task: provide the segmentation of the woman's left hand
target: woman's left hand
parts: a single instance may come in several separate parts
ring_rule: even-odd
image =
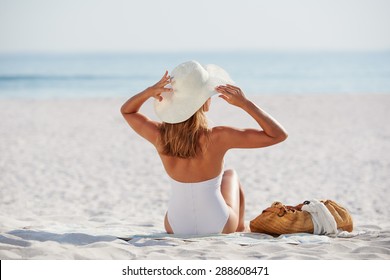
[[[230,104],[235,106],[242,107],[245,103],[247,100],[247,98],[239,87],[232,85],[229,84],[225,85],[221,85],[216,87],[215,90],[219,93],[221,94],[218,96],[225,100]]]
[[[159,81],[155,84],[147,89],[149,91],[150,91],[151,96],[160,101],[162,101],[163,97],[160,95],[164,92],[171,92],[174,90],[171,88],[166,88],[165,86],[171,83],[171,78],[168,74],[168,72],[167,70],[161,80]]]

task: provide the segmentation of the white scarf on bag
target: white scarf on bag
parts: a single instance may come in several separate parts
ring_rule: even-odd
[[[329,235],[338,233],[337,228],[337,224],[333,216],[330,212],[325,205],[318,200],[314,199],[308,201],[311,202],[302,206],[302,210],[310,212],[314,227],[314,234],[322,235],[323,234]]]

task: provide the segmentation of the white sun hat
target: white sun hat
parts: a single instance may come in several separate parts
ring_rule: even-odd
[[[174,68],[170,75],[173,92],[165,92],[160,95],[164,98],[160,101],[156,99],[154,105],[155,112],[161,121],[173,124],[183,122],[190,118],[196,111],[200,109],[207,100],[212,96],[217,93],[214,88],[219,85],[234,84],[227,72],[219,66],[210,64],[203,67],[198,61],[189,61],[181,64]]]

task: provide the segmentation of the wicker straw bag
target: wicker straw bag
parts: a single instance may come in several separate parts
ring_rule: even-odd
[[[352,218],[350,214],[346,209],[335,202],[331,200],[321,200],[321,201],[327,208],[335,219],[335,220],[337,224],[337,228],[345,231],[352,232],[353,230],[353,222]]]
[[[295,206],[286,206],[279,202],[274,202],[271,206],[266,209],[258,216],[250,222],[250,227],[251,231],[273,235],[277,235],[295,233],[313,233],[314,227],[310,213],[301,210],[302,204]],[[352,218],[346,209],[335,202],[331,200],[321,200],[335,219],[337,224],[337,228],[351,232],[353,229],[353,223]]]

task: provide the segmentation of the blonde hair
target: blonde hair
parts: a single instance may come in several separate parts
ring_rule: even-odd
[[[208,141],[209,137],[209,133],[207,119],[202,106],[194,115],[184,122],[173,124],[163,122],[160,126],[160,142],[162,145],[162,153],[165,155],[183,158],[195,158],[202,150],[201,144],[199,140],[201,135],[205,135]]]

